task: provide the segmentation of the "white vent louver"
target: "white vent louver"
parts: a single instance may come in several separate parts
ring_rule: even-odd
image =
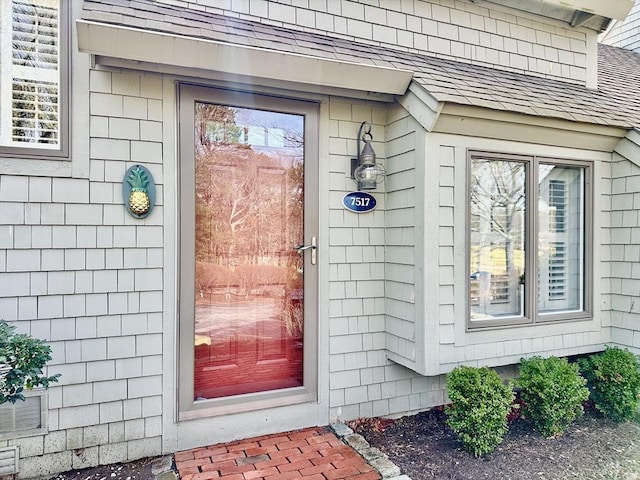
[[[9,402],[0,405],[0,438],[14,438],[17,436],[22,436],[26,433],[33,432],[42,429],[42,423],[43,397],[40,395],[27,396],[24,401],[19,400],[14,405]]]
[[[0,449],[0,476],[10,475],[18,473],[19,467],[19,450],[17,446],[12,447],[8,447]]]

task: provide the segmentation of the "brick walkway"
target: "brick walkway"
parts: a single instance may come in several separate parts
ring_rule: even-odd
[[[213,479],[230,480],[287,480],[301,478],[308,480],[381,480],[380,474],[373,468],[352,448],[346,445],[329,430],[321,426],[297,431],[247,439],[226,444],[221,444],[175,453],[176,468],[182,480],[209,480]]]

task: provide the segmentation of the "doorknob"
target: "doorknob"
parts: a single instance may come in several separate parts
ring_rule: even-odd
[[[294,247],[299,253],[303,254],[305,250],[311,249],[311,264],[314,265],[316,264],[316,251],[317,247],[316,242],[316,237],[312,235],[311,240],[311,244],[309,245],[298,245]]]

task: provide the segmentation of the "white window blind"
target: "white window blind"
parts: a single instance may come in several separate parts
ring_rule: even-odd
[[[560,233],[566,231],[566,207],[567,203],[566,196],[566,182],[563,180],[549,180],[549,205],[552,209],[553,219],[553,223],[551,227],[554,231]]]
[[[565,242],[559,241],[550,243],[550,250],[548,272],[548,295],[550,300],[566,299],[566,273],[567,267]]]
[[[60,15],[59,0],[13,0],[2,2],[1,28],[0,95],[1,116],[0,121],[0,145],[18,147],[58,148],[60,141],[60,86],[61,82],[60,59]]]

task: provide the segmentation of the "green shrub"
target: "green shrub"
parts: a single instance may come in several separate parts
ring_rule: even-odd
[[[0,320],[0,404],[7,402],[14,403],[18,400],[24,400],[23,392],[25,388],[29,390],[38,386],[48,387],[50,382],[57,382],[59,375],[48,376],[42,376],[44,366],[51,358],[51,348],[40,339],[36,339],[28,335],[15,333],[15,327]]]
[[[516,384],[521,390],[521,398],[523,402],[523,414],[525,418],[530,418],[535,428],[544,436],[551,437],[562,434],[571,423],[583,413],[583,402],[589,397],[589,391],[585,386],[587,381],[580,375],[577,364],[569,364],[567,360],[554,357],[544,359],[540,357],[534,357],[530,359],[521,359],[520,378],[516,380]]]
[[[604,352],[579,360],[580,371],[587,380],[592,400],[597,410],[607,417],[617,421],[622,421],[635,418],[638,409],[640,388],[640,363],[637,357],[627,350],[616,347],[607,347]]]
[[[466,450],[478,456],[492,452],[497,445],[501,443],[507,430],[507,415],[511,409],[513,398],[512,389],[504,383],[496,372],[486,367],[478,368],[462,366],[453,370],[447,377],[448,394],[453,404],[445,409],[448,416],[447,423],[456,434]]]

